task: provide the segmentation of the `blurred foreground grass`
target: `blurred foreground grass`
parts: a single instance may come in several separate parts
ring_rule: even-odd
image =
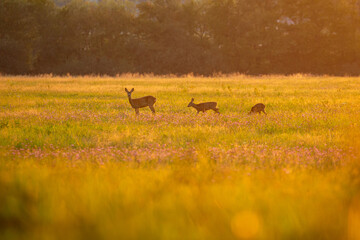
[[[289,77],[271,76],[257,78],[242,76],[212,78],[92,77],[0,77],[0,239],[310,239],[360,239],[360,133],[359,128],[360,78],[313,77],[298,75]],[[127,100],[124,87],[135,88],[133,98],[153,94],[157,99],[155,116],[147,109],[140,109],[141,116],[136,117]],[[196,103],[204,101],[217,101],[222,115],[210,113],[196,115],[195,110],[185,107],[193,96]],[[267,116],[247,116],[249,109],[260,101],[266,105]]]

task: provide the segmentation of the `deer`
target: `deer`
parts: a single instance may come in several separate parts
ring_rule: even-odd
[[[125,90],[127,93],[130,105],[135,109],[136,115],[140,114],[139,113],[139,108],[149,107],[153,114],[155,114],[155,110],[153,105],[155,104],[156,100],[156,98],[152,96],[147,96],[139,98],[133,99],[132,99],[131,95],[134,90],[134,88],[131,89],[131,91],[128,91],[126,87]]]
[[[217,104],[217,102],[208,102],[196,104],[194,102],[194,98],[192,98],[190,104],[189,102],[188,107],[192,107],[196,109],[197,110],[197,114],[199,114],[200,111],[204,112],[208,110],[212,110],[219,114],[219,110],[220,109],[216,108]]]
[[[257,103],[257,104],[253,106],[248,114],[249,115],[255,113],[259,113],[260,115],[262,111],[266,116],[268,114],[263,110],[265,109],[265,105],[262,103]]]

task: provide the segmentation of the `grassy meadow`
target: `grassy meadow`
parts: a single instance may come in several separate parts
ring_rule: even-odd
[[[360,77],[316,77],[303,75],[250,77],[235,74],[235,76],[204,78],[190,76],[181,78],[171,77],[134,76],[106,77],[0,76],[0,239],[360,239]],[[149,108],[140,109],[140,115],[136,116],[127,99],[124,87],[134,88],[133,98],[151,95],[156,97],[156,115],[152,115]],[[221,115],[210,111],[196,115],[196,109],[186,107],[193,96],[195,103],[217,101]],[[248,115],[250,108],[259,101],[265,104],[268,115]]]

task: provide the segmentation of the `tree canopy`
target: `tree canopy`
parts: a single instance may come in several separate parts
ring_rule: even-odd
[[[208,75],[220,72],[226,73],[239,72],[249,74],[280,74],[303,73],[343,75],[360,74],[360,35],[359,26],[360,6],[357,0],[162,0],[142,1],[138,4],[128,1],[105,0],[97,2],[73,0],[57,6],[52,0],[0,0],[0,72],[8,74],[36,74],[43,73],[66,74],[105,74],[112,75],[129,72],[163,74],[185,74],[190,73]]]

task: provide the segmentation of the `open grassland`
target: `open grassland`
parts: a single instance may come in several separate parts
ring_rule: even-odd
[[[360,239],[360,130],[360,78],[316,77],[298,75],[288,77],[277,76],[253,77],[242,76],[203,78],[137,77],[133,76],[113,78],[101,77],[0,77],[0,239]],[[157,97],[155,117],[148,108],[140,110],[140,115],[136,116],[127,99],[124,87],[135,88],[133,98],[150,95]],[[186,107],[193,96],[195,102],[216,101],[220,110],[220,116],[211,111],[197,115],[195,109]],[[251,107],[260,101],[265,104],[268,115],[247,115]]]

